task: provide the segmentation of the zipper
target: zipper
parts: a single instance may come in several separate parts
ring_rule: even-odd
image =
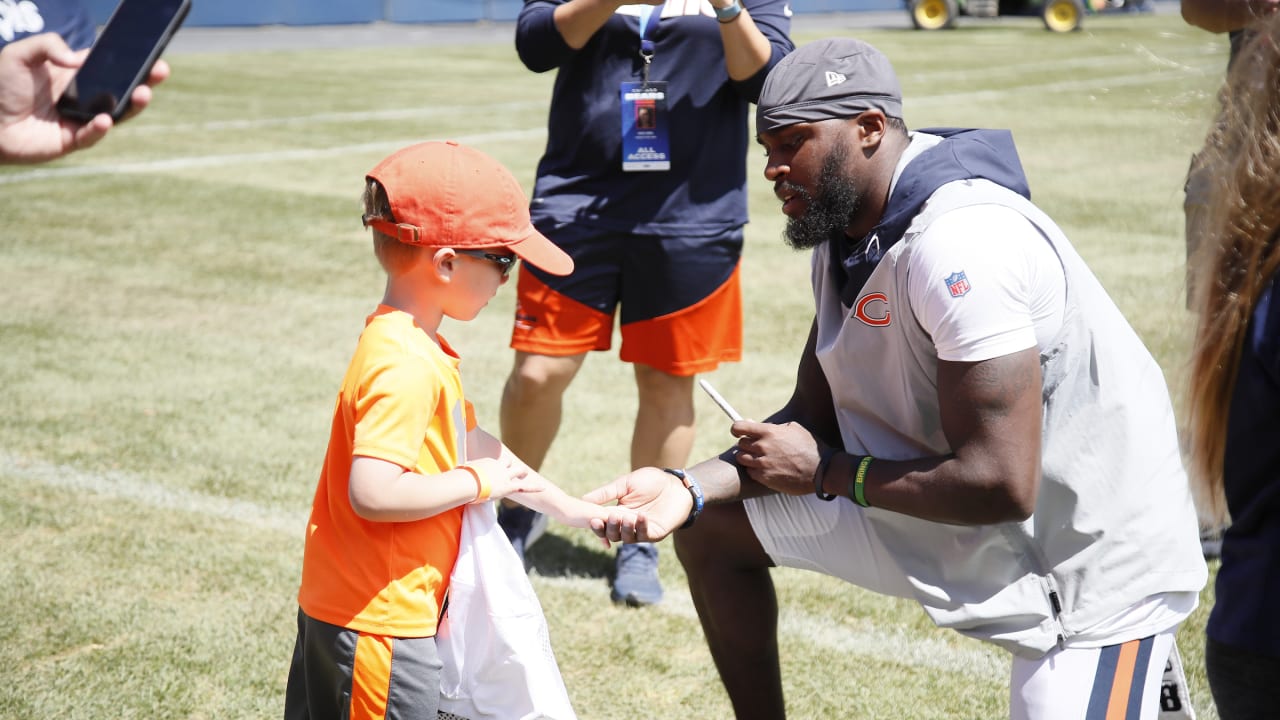
[[[1057,639],[1057,645],[1060,650],[1065,649],[1065,628],[1061,622],[1062,606],[1061,602],[1054,579],[1051,575],[1046,575],[1044,579],[1047,589],[1047,593],[1052,612],[1052,617],[1058,628]]]

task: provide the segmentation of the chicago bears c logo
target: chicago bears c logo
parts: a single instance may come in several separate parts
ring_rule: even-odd
[[[888,298],[884,293],[876,292],[865,295],[859,298],[854,309],[854,316],[863,323],[873,327],[884,327],[891,324],[891,314],[888,307]],[[885,305],[881,309],[880,304]]]

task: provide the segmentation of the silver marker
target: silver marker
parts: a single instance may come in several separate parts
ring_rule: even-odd
[[[726,414],[732,420],[736,422],[743,419],[741,415],[721,396],[707,380],[699,378],[698,382],[702,388],[711,398]]]

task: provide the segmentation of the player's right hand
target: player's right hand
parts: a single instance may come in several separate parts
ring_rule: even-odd
[[[595,519],[591,520],[591,528],[597,536],[610,541],[627,543],[660,541],[684,523],[692,509],[692,496],[678,478],[658,468],[647,467],[636,470],[592,491],[582,498],[588,502],[600,505],[616,501],[619,507],[610,512],[605,520]],[[623,508],[636,511],[634,513],[624,512]]]

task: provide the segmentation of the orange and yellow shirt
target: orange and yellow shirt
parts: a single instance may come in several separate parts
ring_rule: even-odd
[[[386,460],[428,477],[450,470],[465,461],[465,433],[475,427],[474,411],[463,396],[458,356],[442,337],[438,345],[408,314],[382,304],[367,319],[336,402],[327,452],[307,528],[299,602],[302,611],[314,619],[362,632],[397,637],[434,636],[441,606],[458,552],[463,507],[459,507],[413,522],[373,522],[357,516],[349,501],[349,471],[354,455]]]

